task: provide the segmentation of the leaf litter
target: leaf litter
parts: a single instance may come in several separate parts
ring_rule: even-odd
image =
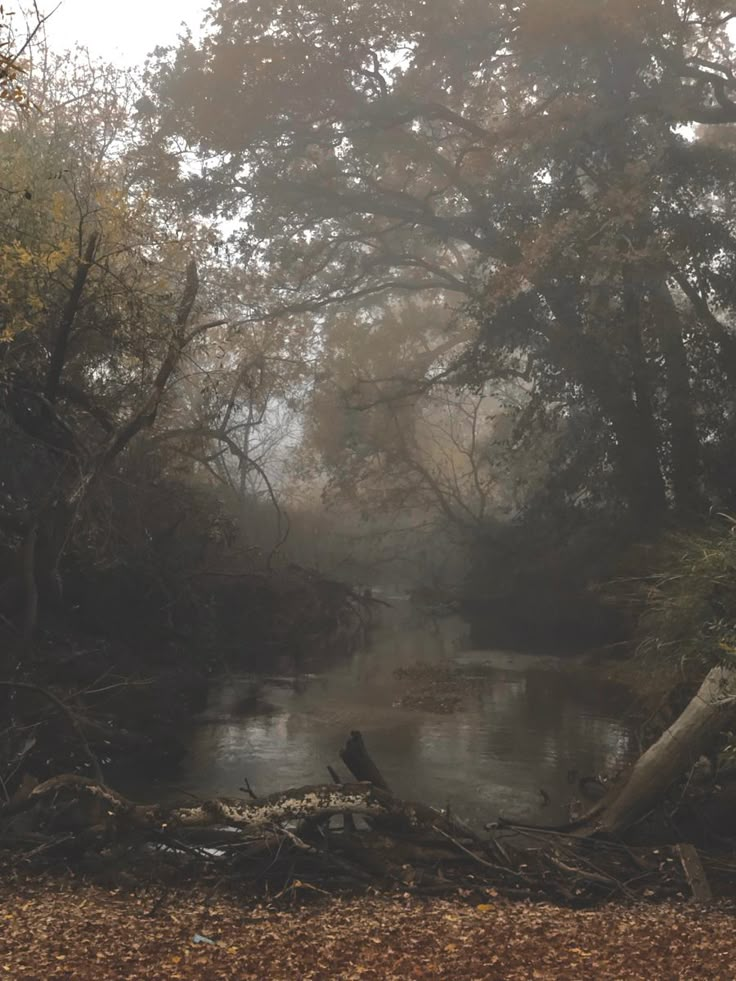
[[[573,910],[540,903],[516,903],[498,899],[474,906],[451,900],[420,900],[409,896],[318,899],[285,908],[195,889],[173,889],[162,902],[151,888],[138,891],[105,888],[70,878],[46,877],[7,882],[0,887],[0,978],[81,981],[111,979],[226,981],[269,981],[433,979],[564,979],[568,981],[643,979],[734,979],[736,959],[736,909],[727,903],[705,908],[688,903],[638,906],[608,905],[592,910]]]

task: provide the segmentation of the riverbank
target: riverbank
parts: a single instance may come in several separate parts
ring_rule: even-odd
[[[736,912],[729,904],[703,908],[684,903],[649,906],[608,905],[593,911],[575,911],[546,904],[492,903],[476,907],[448,901],[399,898],[329,899],[297,889],[297,902],[307,897],[309,904],[285,908],[286,896],[273,905],[249,905],[216,890],[109,890],[68,877],[7,880],[0,888],[3,930],[0,934],[0,976],[19,981],[117,979],[224,981],[315,979],[377,981],[396,979],[530,979],[575,981],[583,978],[650,981],[655,978],[725,981],[732,978],[736,954]]]
[[[211,573],[187,585],[187,596],[167,609],[160,595],[149,596],[147,581],[116,568],[106,576],[73,583],[63,605],[39,621],[32,648],[20,657],[17,628],[0,616],[0,647],[19,659],[0,676],[0,711],[16,719],[0,745],[0,768],[5,795],[12,796],[27,774],[40,781],[57,773],[76,772],[99,778],[105,767],[141,769],[151,774],[170,772],[185,755],[194,716],[205,708],[210,679],[233,672],[270,668],[285,660],[296,666],[314,650],[337,660],[362,643],[373,613],[372,603],[346,584],[331,581],[310,570],[292,566],[263,571]]]

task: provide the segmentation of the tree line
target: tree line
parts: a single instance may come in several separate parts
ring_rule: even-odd
[[[217,491],[238,514],[248,496],[271,509],[270,548],[286,541],[292,509],[296,553],[322,494],[383,536],[408,536],[415,554],[441,540],[427,574],[447,565],[447,550],[523,555],[527,566],[593,527],[567,566],[590,578],[605,536],[637,540],[733,506],[734,379],[734,96],[732,16],[722,4],[669,0],[603,0],[593,8],[587,3],[355,3],[337,18],[332,0],[241,5],[223,0],[208,13],[201,33],[153,55],[142,74],[122,73],[84,58],[38,60],[25,85],[38,112],[12,106],[4,112],[2,168],[4,247],[2,396],[7,441],[34,451],[2,510],[2,520],[38,559],[40,591],[53,593],[58,561],[95,487],[119,477],[134,457],[142,473]],[[490,559],[473,560],[486,578]]]

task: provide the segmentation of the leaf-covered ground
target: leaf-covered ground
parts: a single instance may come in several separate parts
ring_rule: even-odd
[[[0,979],[147,979],[302,981],[309,979],[359,979],[363,981],[389,981],[393,979],[582,979],[647,979],[733,979],[736,975],[736,912],[725,907],[703,910],[687,905],[638,907],[610,906],[593,911],[572,911],[545,905],[498,903],[476,907],[445,901],[421,902],[405,898],[333,899],[284,911],[244,905],[231,897],[213,897],[197,891],[134,894],[55,879],[0,886]]]

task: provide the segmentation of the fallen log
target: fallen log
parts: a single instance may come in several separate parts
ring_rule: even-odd
[[[68,774],[52,778],[36,786],[25,799],[0,808],[0,820],[29,810],[47,801],[54,810],[73,801],[91,803],[95,811],[104,810],[104,816],[139,829],[229,827],[252,831],[262,830],[293,821],[322,821],[340,813],[389,818],[398,826],[410,831],[432,827],[433,822],[442,820],[441,813],[423,804],[400,801],[385,791],[368,783],[311,785],[252,800],[217,798],[177,807],[165,807],[159,804],[139,804],[131,801],[110,788],[83,776]]]
[[[0,809],[0,848],[17,854],[20,861],[43,866],[80,862],[118,873],[120,862],[138,861],[144,875],[153,874],[153,866],[181,871],[196,869],[279,896],[301,884],[304,888],[398,888],[419,893],[460,893],[482,903],[486,894],[545,898],[576,905],[602,901],[616,894],[662,898],[683,893],[686,888],[686,862],[660,858],[660,851],[647,853],[644,861],[627,846],[583,832],[503,830],[486,840],[441,811],[424,804],[399,800],[384,788],[365,782],[306,786],[264,797],[220,798],[177,805],[135,803],[107,786],[83,776],[66,773],[30,788]],[[338,815],[363,817],[362,831],[331,819]],[[353,732],[349,744],[360,749],[359,759],[370,758],[362,737]],[[319,826],[320,834],[305,840],[301,830]]]
[[[736,668],[720,665],[709,671],[696,694],[678,718],[596,805],[579,819],[566,827],[583,834],[617,837],[622,835],[661,803],[672,786],[690,770],[736,713]]]
[[[134,803],[110,788],[78,775],[63,775],[37,785],[26,798],[0,808],[0,847],[16,854],[21,863],[43,867],[73,863],[101,874],[127,875],[132,866],[134,877],[164,875],[201,870],[249,889],[268,889],[271,897],[302,883],[304,888],[399,889],[424,894],[458,892],[477,901],[498,894],[541,898],[579,905],[603,901],[619,892],[634,896],[630,883],[641,882],[647,898],[681,894],[686,887],[682,865],[672,859],[662,862],[658,851],[652,854],[651,875],[642,878],[641,865],[624,846],[587,837],[564,836],[564,849],[559,836],[549,835],[549,844],[506,833],[502,852],[492,841],[472,840],[449,831],[443,814],[427,806],[402,801],[367,783],[307,786],[258,799],[217,799],[176,806]],[[325,820],[345,812],[361,815],[380,825],[380,830],[349,831],[325,824],[323,836],[313,842],[303,840],[296,829],[306,820]]]

